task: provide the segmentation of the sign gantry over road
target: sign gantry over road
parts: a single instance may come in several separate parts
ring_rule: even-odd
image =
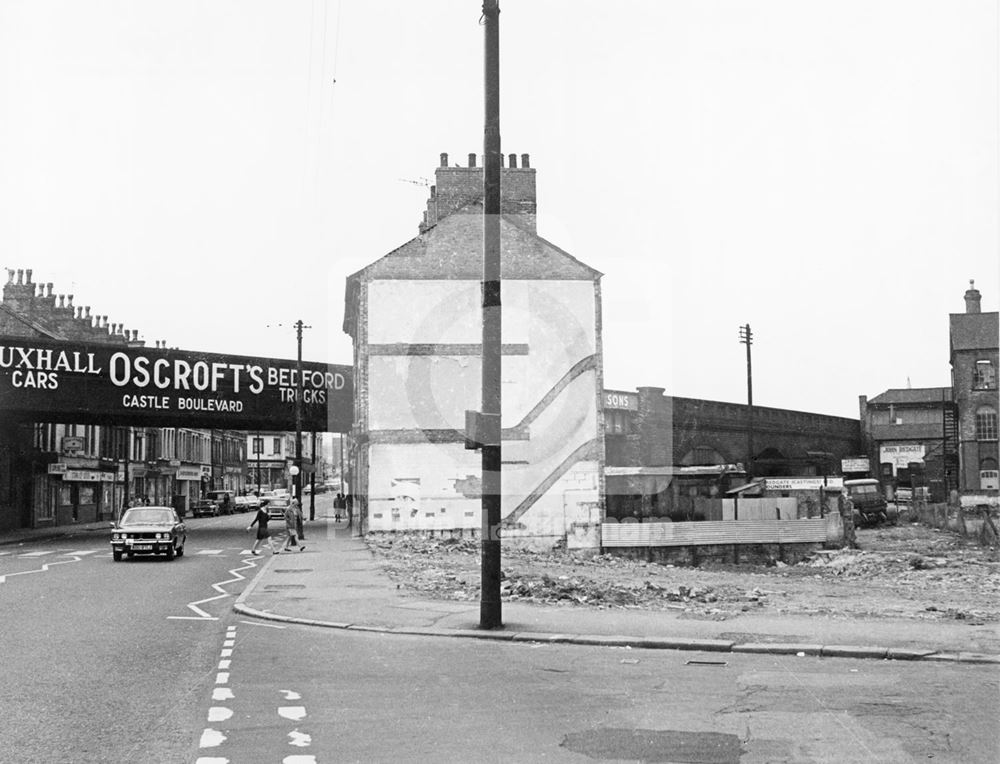
[[[295,402],[299,385],[297,361],[174,350],[86,344],[59,341],[7,338],[0,345],[0,412],[30,421],[233,429],[238,430],[290,430],[295,428]],[[318,432],[349,432],[354,414],[351,367],[302,361],[302,429]]]

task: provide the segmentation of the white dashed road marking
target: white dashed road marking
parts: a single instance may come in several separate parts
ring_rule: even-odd
[[[300,721],[307,716],[305,706],[282,706],[277,709],[278,715],[283,718],[295,721]]]
[[[227,687],[217,687],[213,689],[212,701],[218,701],[234,699],[235,697],[231,690]]]
[[[229,708],[214,706],[209,709],[208,716],[208,722],[221,722],[226,721],[233,716],[233,711]]]
[[[54,550],[49,550],[45,551],[36,551],[32,552],[22,553],[18,555],[19,557],[34,558],[52,554],[54,553]]]
[[[300,747],[308,747],[311,743],[311,736],[305,733],[301,733],[296,729],[289,733],[287,737],[291,738],[289,745]]]
[[[203,550],[199,550],[196,554],[203,555],[220,555],[225,551],[221,549],[205,549]]]

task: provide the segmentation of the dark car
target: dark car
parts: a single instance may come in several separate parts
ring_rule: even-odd
[[[124,554],[130,559],[135,555],[151,555],[164,554],[168,560],[183,556],[186,539],[186,528],[174,509],[167,507],[150,506],[133,508],[126,511],[117,525],[113,525],[111,541],[114,561],[121,561]]]
[[[193,517],[212,516],[219,516],[219,504],[208,497],[192,501],[191,506],[191,513]]]
[[[207,493],[207,498],[217,503],[219,511],[219,514],[226,515],[232,514],[235,510],[235,496],[233,492],[229,490],[212,490]]]

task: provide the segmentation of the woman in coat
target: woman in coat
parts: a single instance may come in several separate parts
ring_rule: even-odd
[[[254,525],[258,525],[256,537],[250,551],[252,555],[259,555],[257,548],[265,539],[273,555],[278,553],[273,544],[268,527],[269,517],[267,510],[263,507],[258,507],[255,518],[247,528],[248,533],[252,529]]]

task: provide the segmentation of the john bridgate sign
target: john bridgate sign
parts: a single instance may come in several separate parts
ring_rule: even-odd
[[[266,429],[289,430],[295,429],[295,407],[299,381],[296,361],[161,349],[135,348],[37,340],[0,339],[0,411],[18,414],[37,421],[227,428],[241,430]],[[304,431],[345,431],[351,427],[352,410],[351,366],[302,362],[302,427]]]

